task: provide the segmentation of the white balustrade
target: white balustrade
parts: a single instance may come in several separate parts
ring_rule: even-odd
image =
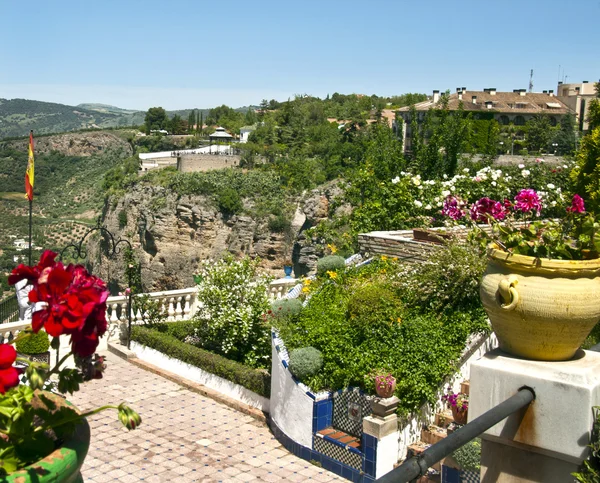
[[[197,286],[184,289],[150,293],[138,295],[148,295],[151,301],[159,302],[162,313],[166,315],[166,321],[171,322],[191,319],[195,314],[199,306]],[[107,299],[107,320],[109,324],[109,341],[118,340],[120,323],[127,323],[128,319],[127,315],[128,297],[124,295],[112,296]],[[297,284],[297,280],[284,278],[272,281],[267,291],[268,299],[272,301],[282,298],[287,292]],[[134,313],[132,307],[132,324],[142,324],[145,314],[140,313],[139,309]],[[9,326],[5,324],[0,327]]]

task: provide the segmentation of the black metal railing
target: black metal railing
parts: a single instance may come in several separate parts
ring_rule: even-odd
[[[0,324],[5,323],[14,322],[19,320],[19,310],[18,303],[16,295],[11,295],[0,302]]]
[[[401,465],[377,480],[382,483],[407,483],[427,473],[428,468],[452,453],[456,450],[512,414],[529,405],[535,398],[535,394],[532,388],[524,386],[514,395],[505,401],[491,409],[430,447],[422,453],[407,460]]]

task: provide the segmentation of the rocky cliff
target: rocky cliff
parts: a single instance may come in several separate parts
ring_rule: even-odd
[[[104,226],[115,235],[115,239],[126,238],[131,242],[142,267],[142,278],[145,291],[169,290],[187,287],[193,284],[193,274],[197,269],[201,260],[219,258],[226,250],[237,255],[247,254],[253,257],[260,257],[262,267],[276,277],[283,277],[283,259],[287,253],[292,254],[296,276],[312,272],[322,252],[320,247],[306,243],[303,232],[329,215],[330,200],[340,192],[333,184],[292,200],[297,207],[293,220],[291,234],[275,233],[269,231],[267,219],[255,219],[247,215],[237,215],[227,218],[218,209],[210,198],[203,196],[178,196],[168,189],[156,186],[138,185],[117,202],[105,210]],[[123,288],[124,261],[117,255],[113,260],[101,255],[97,245],[91,248],[89,258],[96,274],[109,281],[115,290],[115,280]]]

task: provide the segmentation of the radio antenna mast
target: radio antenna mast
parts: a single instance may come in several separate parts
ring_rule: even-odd
[[[533,69],[531,69],[530,74],[529,88],[529,92],[531,93],[533,89]]]

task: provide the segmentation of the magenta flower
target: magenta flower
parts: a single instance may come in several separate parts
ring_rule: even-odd
[[[525,213],[531,212],[535,210],[538,216],[539,216],[542,207],[540,198],[536,192],[532,189],[524,189],[519,192],[515,198],[515,209]]]
[[[506,214],[503,204],[487,197],[483,197],[472,205],[470,211],[471,219],[476,222],[491,222],[491,219],[497,220],[501,220],[505,218]]]
[[[442,210],[442,215],[446,216],[450,218],[455,221],[459,220],[465,216],[465,213],[461,210],[460,206],[461,204],[457,198],[453,196],[448,196],[444,202]]]
[[[566,209],[567,212],[578,213],[585,213],[585,209],[584,200],[577,194],[575,194],[572,201],[572,205]]]

